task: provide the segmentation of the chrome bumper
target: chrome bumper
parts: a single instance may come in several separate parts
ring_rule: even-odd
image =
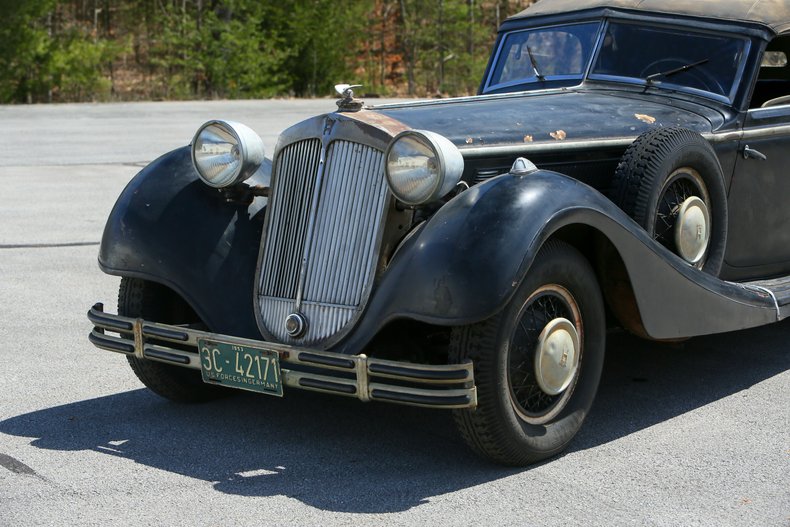
[[[284,386],[353,397],[366,401],[372,400],[435,408],[473,408],[477,406],[477,397],[471,362],[451,365],[427,365],[370,358],[363,355],[350,355],[299,348],[286,345],[210,333],[180,326],[167,325],[103,312],[103,304],[97,303],[88,311],[88,318],[94,326],[89,336],[90,342],[101,349],[197,370],[201,369],[197,344],[197,338],[211,339],[270,350],[278,354]],[[169,343],[177,344],[178,348],[168,346]]]

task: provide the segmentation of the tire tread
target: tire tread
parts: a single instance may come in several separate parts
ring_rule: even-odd
[[[172,401],[184,403],[206,402],[225,396],[229,391],[201,382],[199,372],[132,356],[127,356],[128,363],[139,380],[154,393]],[[168,308],[172,307],[164,296],[165,287],[140,279],[123,277],[119,288],[118,299],[118,313],[125,316],[150,318],[159,322],[174,322],[168,319]]]
[[[499,464],[514,466],[525,466],[555,455],[565,448],[576,432],[563,432],[558,434],[560,442],[548,451],[525,448],[516,442],[507,426],[510,418],[497,403],[496,389],[502,383],[496,370],[496,355],[499,351],[500,334],[506,309],[496,315],[479,323],[453,328],[450,341],[450,361],[456,363],[470,358],[474,365],[475,383],[478,388],[478,407],[473,410],[457,410],[452,413],[461,436],[469,447],[479,455]],[[595,282],[593,271],[586,259],[574,248],[562,242],[554,240],[545,243],[535,261],[559,259],[583,266]],[[597,307],[602,310],[602,299]],[[582,417],[577,424],[581,427]]]
[[[713,209],[714,223],[714,231],[709,254],[703,270],[717,276],[723,264],[727,233],[727,210],[726,193],[721,168],[714,150],[706,140],[697,132],[678,126],[651,129],[638,137],[626,150],[616,168],[609,193],[610,199],[652,235],[653,202],[663,181],[671,171],[667,165],[677,151],[692,149],[708,161],[703,161],[709,170],[700,170],[713,204],[707,203]]]

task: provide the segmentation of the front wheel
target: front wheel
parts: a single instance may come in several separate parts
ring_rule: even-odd
[[[562,242],[552,240],[540,250],[527,276],[502,312],[483,322],[453,329],[450,348],[451,360],[460,361],[471,359],[475,366],[475,376],[478,389],[478,408],[455,411],[455,422],[468,445],[479,454],[498,463],[522,466],[555,455],[565,448],[581,427],[596,393],[603,365],[605,342],[605,319],[603,302],[594,272],[585,258],[574,248]]]
[[[127,356],[130,367],[141,382],[153,392],[169,400],[186,403],[203,402],[223,397],[229,394],[229,390],[202,382],[201,374],[196,371],[133,356]],[[169,289],[157,283],[135,278],[124,277],[121,281],[118,296],[118,314],[135,318],[139,317],[156,322],[175,324],[194,322],[197,317],[185,302]]]

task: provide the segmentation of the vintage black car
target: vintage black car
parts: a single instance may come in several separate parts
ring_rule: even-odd
[[[790,4],[781,0],[543,0],[503,23],[478,96],[367,107],[344,85],[337,110],[299,123],[281,134],[271,161],[265,158],[261,138],[241,124],[217,120],[201,126],[190,145],[170,152],[143,169],[124,190],[108,219],[98,258],[102,271],[121,277],[117,315],[105,313],[100,303],[89,311],[92,344],[125,355],[140,380],[157,394],[178,401],[200,401],[224,394],[227,386],[277,395],[298,388],[379,401],[452,409],[461,433],[472,449],[497,462],[521,465],[552,456],[568,446],[591,407],[602,370],[607,331],[618,326],[647,339],[672,340],[769,324],[790,315],[790,65]]]

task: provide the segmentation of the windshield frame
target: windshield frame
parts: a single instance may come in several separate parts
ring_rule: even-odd
[[[600,17],[593,17],[588,19],[582,18],[577,20],[529,26],[511,30],[504,33],[498,40],[496,50],[484,84],[483,94],[493,93],[505,88],[522,85],[539,85],[543,87],[548,87],[557,82],[578,81],[571,84],[580,84],[585,78],[589,70],[590,65],[599,47],[603,29],[605,25]],[[504,51],[508,38],[513,34],[571,26],[577,26],[586,24],[597,24],[596,33],[588,60],[581,68],[582,72],[578,74],[554,75],[548,76],[543,80],[533,76],[492,84],[493,78],[499,64],[500,57]]]
[[[728,94],[718,94],[714,92],[674,83],[661,77],[656,80],[648,81],[647,78],[593,73],[593,69],[600,56],[603,41],[612,23],[623,24],[638,26],[644,25],[644,21],[613,18],[606,18],[601,31],[595,52],[590,60],[585,78],[590,81],[619,83],[645,87],[645,89],[653,89],[691,94],[726,103],[733,103],[740,87],[747,62],[751,52],[752,39],[745,36],[726,32],[684,27],[667,23],[657,22],[651,24],[651,28],[662,29],[682,32],[692,35],[725,37],[734,40],[741,40],[744,44],[739,63],[734,75]]]
[[[690,21],[671,20],[644,16],[603,16],[599,15],[591,17],[580,17],[573,20],[548,20],[525,27],[514,28],[502,33],[497,42],[494,55],[487,70],[481,94],[530,92],[561,87],[569,88],[579,86],[587,82],[628,85],[635,87],[644,87],[645,92],[652,91],[679,92],[733,105],[742,87],[743,77],[753,50],[753,39],[747,32],[727,31],[728,27],[705,21],[692,27]],[[743,51],[729,93],[725,95],[669,82],[663,79],[651,82],[635,77],[595,74],[592,71],[599,58],[605,37],[611,23],[626,24],[679,31],[695,35],[709,35],[729,38],[744,41]],[[496,71],[508,37],[515,33],[597,22],[599,25],[593,47],[582,74],[555,76],[542,80],[535,77],[528,77],[503,83],[491,84]],[[501,91],[513,86],[523,86],[521,90]]]

